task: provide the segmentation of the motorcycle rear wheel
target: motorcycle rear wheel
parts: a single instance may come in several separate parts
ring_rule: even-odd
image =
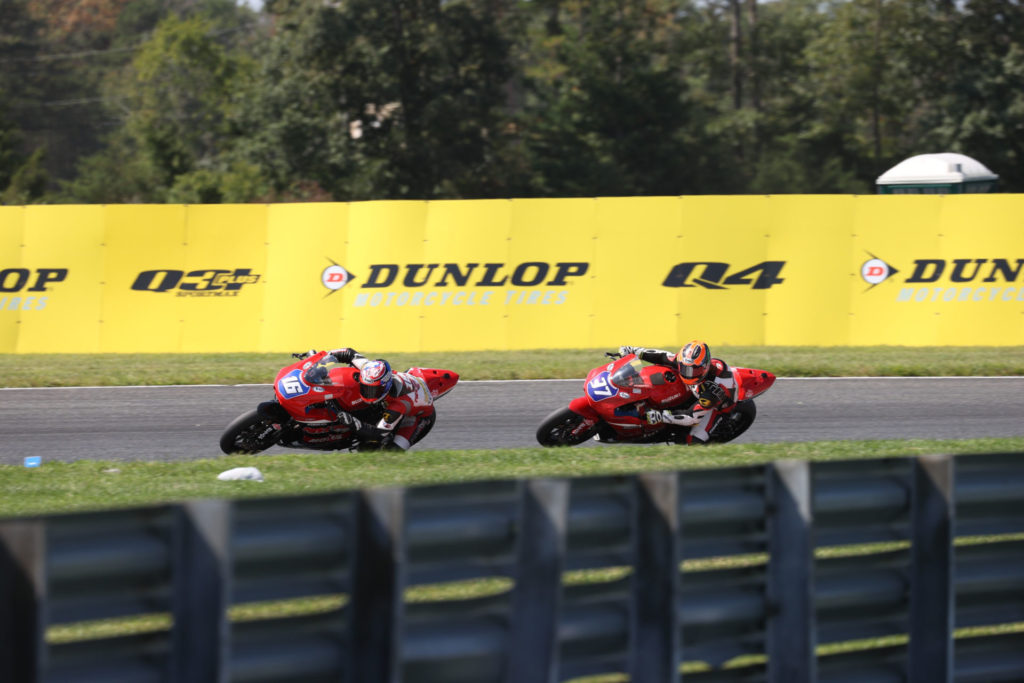
[[[597,432],[597,425],[574,434],[574,430],[583,422],[585,418],[567,407],[554,411],[542,422],[537,431],[536,438],[541,445],[546,447],[561,446],[574,446],[589,439]]]
[[[239,416],[228,425],[220,440],[221,450],[226,454],[254,454],[264,451],[277,443],[279,432],[273,428],[272,423],[259,415],[258,410],[254,409]]]

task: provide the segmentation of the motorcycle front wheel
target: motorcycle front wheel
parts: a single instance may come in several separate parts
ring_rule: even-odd
[[[265,418],[260,416],[258,410],[254,409],[239,416],[228,425],[220,440],[221,450],[226,454],[254,454],[264,451],[277,443],[279,432],[275,430],[271,422]]]
[[[585,418],[566,407],[551,413],[540,425],[536,434],[537,441],[543,446],[549,447],[556,446],[574,446],[589,439],[597,432],[597,425],[584,429],[579,429]]]
[[[731,441],[746,431],[752,424],[756,416],[756,405],[752,399],[747,399],[736,404],[731,412],[721,417],[711,431],[709,441],[715,443],[723,443]]]

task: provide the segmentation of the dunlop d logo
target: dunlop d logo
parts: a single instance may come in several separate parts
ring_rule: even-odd
[[[897,302],[939,302],[1024,301],[1024,285],[1009,286],[1019,282],[1024,271],[1024,258],[1011,259],[1003,258],[955,258],[951,259],[914,259],[912,268],[903,281],[907,286],[901,287],[896,294]],[[861,278],[870,285],[869,290],[886,281],[897,282],[895,276],[900,270],[870,253],[871,258],[861,266]]]

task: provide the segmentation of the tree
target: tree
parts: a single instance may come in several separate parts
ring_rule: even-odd
[[[259,16],[227,0],[0,0],[0,90],[9,109],[0,131],[0,184],[44,146],[50,174],[102,144],[102,151],[83,160],[64,198],[76,201],[172,201],[193,202],[409,198],[816,192],[868,192],[879,172],[911,154],[948,150],[974,155],[1002,176],[1004,190],[1024,187],[1024,8],[1015,0],[648,0],[266,0]],[[47,42],[63,35],[61,47]]]
[[[829,19],[813,1],[790,0],[763,5],[758,15],[757,35],[760,51],[753,60],[753,72],[759,104],[740,113],[746,120],[734,127],[746,149],[751,150],[750,160],[740,172],[745,179],[742,192],[764,193],[867,192],[871,186],[858,176],[859,154],[852,127],[846,118],[848,110],[844,105],[829,113],[841,93],[829,93],[821,68],[831,68],[831,63],[819,57],[812,48],[828,29]],[[837,90],[844,90],[844,84],[836,84]]]
[[[250,133],[244,147],[245,158],[268,172],[275,192],[284,196],[327,196],[331,198],[501,196],[506,185],[502,170],[493,161],[505,135],[504,88],[510,74],[507,43],[496,27],[495,14],[501,3],[445,2],[438,0],[345,0],[328,5],[310,0],[279,1],[266,5],[275,18],[275,33],[246,107],[245,127]]]
[[[236,80],[243,77],[248,67],[247,61],[231,53],[218,42],[214,24],[201,17],[179,19],[172,15],[161,22],[152,38],[143,48],[132,64],[131,75],[124,97],[131,111],[126,123],[128,131],[139,143],[142,152],[161,173],[167,185],[171,185],[177,176],[212,163],[220,150],[222,141],[230,137],[230,103]]]
[[[79,178],[65,187],[71,196],[88,198],[92,201],[185,201],[198,197],[207,202],[220,201],[223,195],[216,175],[230,164],[224,158],[236,141],[237,93],[253,66],[245,53],[233,49],[224,38],[227,33],[202,14],[183,19],[173,14],[160,21],[151,39],[141,46],[131,64],[123,70],[111,97],[125,109],[123,128],[110,137],[102,155],[84,160]],[[131,177],[111,182],[110,174],[132,168]],[[202,172],[192,179],[186,177],[195,172]]]
[[[972,0],[957,7],[943,7],[934,13],[933,32],[941,38],[942,55],[937,59],[936,70],[941,70],[943,79],[929,78],[924,95],[936,104],[923,119],[919,144],[928,146],[927,151],[956,151],[977,158],[999,175],[1002,189],[1020,192],[1024,187],[1024,43],[1024,7],[1010,0]]]
[[[554,3],[538,8],[543,20],[534,24],[526,73],[529,94],[519,124],[537,172],[533,180],[533,193],[549,195],[642,194],[672,194],[700,192],[704,184],[699,161],[717,156],[719,144],[706,133],[712,110],[691,94],[676,48],[680,35],[676,3],[659,0],[593,0],[583,3]]]
[[[44,165],[47,148],[37,140],[30,139],[24,131],[31,122],[33,114],[39,115],[35,101],[38,97],[39,83],[24,77],[23,67],[34,62],[40,50],[42,25],[29,14],[27,4],[18,0],[0,1],[0,204],[22,204],[37,201],[45,194],[48,178]]]
[[[31,0],[33,14],[47,25],[50,42],[55,45],[63,45],[73,48],[91,47],[100,48],[109,43],[110,37],[115,31],[120,13],[131,0]]]
[[[0,193],[0,204],[28,204],[40,200],[45,194],[48,183],[48,176],[44,167],[45,149],[39,148],[22,164],[12,174],[5,190]]]

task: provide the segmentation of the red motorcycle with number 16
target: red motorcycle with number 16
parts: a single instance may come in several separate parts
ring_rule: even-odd
[[[378,450],[388,446],[393,435],[380,433],[357,426],[376,424],[383,416],[385,404],[368,402],[361,396],[358,369],[341,363],[326,351],[292,354],[298,361],[281,369],[277,374],[274,384],[274,399],[264,402],[233,420],[225,430],[220,440],[221,449],[227,454],[256,454],[275,445],[305,450]],[[459,380],[459,375],[451,370],[413,367],[406,373],[414,383],[416,391],[433,401],[451,391]],[[425,426],[417,435],[417,440],[422,439],[432,427],[435,416],[431,413]]]
[[[594,438],[603,443],[643,443],[662,442],[689,443],[690,427],[666,421],[652,422],[645,417],[653,411],[656,415],[668,409],[684,423],[687,416],[692,417],[702,410],[700,400],[671,368],[660,365],[647,365],[633,354],[606,353],[613,361],[590,371],[584,383],[584,395],[572,400],[567,407],[555,411],[544,420],[537,431],[537,441],[544,446],[572,446]],[[753,399],[771,387],[777,377],[769,371],[732,366],[731,370],[735,385],[735,401],[717,410],[707,427],[709,444],[731,441],[748,429],[755,419],[756,409]]]

